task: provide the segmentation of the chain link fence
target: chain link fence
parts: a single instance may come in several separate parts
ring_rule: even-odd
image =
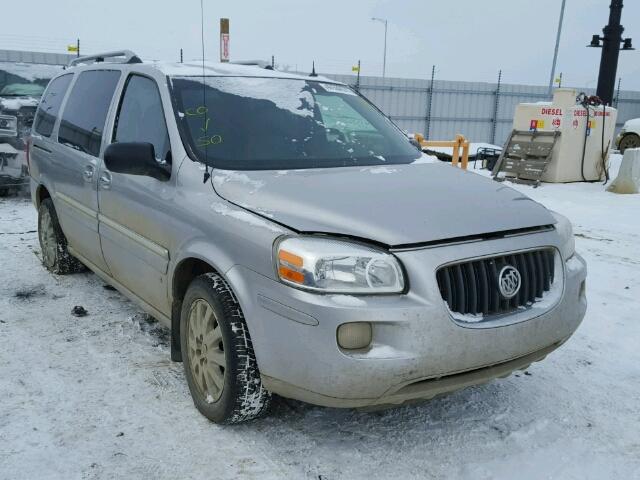
[[[325,76],[350,85],[357,89],[370,100],[401,128],[411,133],[420,133],[431,139],[452,139],[459,132],[473,142],[483,142],[500,145],[505,142],[512,128],[513,116],[517,104],[527,102],[542,102],[551,100],[546,86],[507,84],[500,82],[501,78],[495,83],[437,80],[389,78],[366,76],[324,74]],[[614,106],[618,108],[617,129],[628,119],[640,117],[640,91],[619,91],[614,98]],[[595,88],[585,89],[575,87],[578,92],[584,92],[590,95],[595,94]]]

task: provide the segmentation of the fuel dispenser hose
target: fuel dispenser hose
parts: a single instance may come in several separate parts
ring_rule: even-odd
[[[609,146],[608,144],[606,151],[604,145],[606,109],[606,105],[596,96],[588,96],[582,91],[576,98],[576,102],[584,107],[587,114],[585,131],[581,161],[581,175],[584,182],[594,182],[598,180],[587,180],[584,174],[584,164],[586,152],[586,146],[589,129],[590,115],[590,106],[594,107],[602,105],[603,109],[603,119],[601,143],[601,162],[603,171],[605,175],[604,186],[609,180],[609,174],[606,163],[606,153],[608,152]]]

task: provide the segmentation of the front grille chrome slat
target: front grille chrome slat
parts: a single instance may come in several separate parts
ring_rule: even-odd
[[[485,262],[479,261],[474,263],[478,272],[479,294],[479,309],[481,314],[486,315],[489,313],[490,302],[489,295],[490,297],[489,281],[486,268]]]
[[[456,299],[455,308],[460,311],[467,311],[466,302],[466,291],[465,286],[464,277],[461,266],[459,264],[454,266],[454,272]]]
[[[505,255],[500,255],[452,264],[440,268],[436,274],[441,296],[452,312],[464,315],[481,315],[485,317],[507,314],[530,306],[550,291],[556,277],[555,266],[555,251],[551,247]],[[499,275],[505,266],[514,267],[520,275],[520,287],[513,297],[507,298],[501,293]]]
[[[510,307],[513,309],[517,308],[521,303],[520,294],[521,296],[520,288],[514,297],[511,298],[510,303]],[[517,262],[515,256],[511,255],[507,260],[508,264],[517,268]]]
[[[517,254],[517,267],[520,272],[522,278],[526,280],[529,278],[529,274],[526,259],[524,254]],[[530,293],[530,281],[524,281],[522,284],[520,293],[519,294],[520,301],[525,304],[529,303]]]
[[[491,294],[491,312],[496,313],[500,311],[500,294],[498,289],[496,285],[498,276],[498,271],[495,260],[489,260],[489,282]]]
[[[473,268],[473,262],[465,263],[464,270],[465,289],[467,292],[467,309],[470,313],[475,314],[477,313],[477,292],[478,286],[476,280],[475,274]]]
[[[535,260],[532,255],[525,256],[527,263],[528,270],[530,275],[529,279],[530,283],[529,297],[528,301],[532,303],[535,301],[537,294],[537,284],[536,265]]]

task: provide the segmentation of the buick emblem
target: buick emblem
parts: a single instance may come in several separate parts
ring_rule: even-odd
[[[521,288],[521,276],[518,270],[514,267],[510,265],[505,265],[500,271],[498,278],[498,286],[500,292],[504,298],[509,299],[515,296]]]

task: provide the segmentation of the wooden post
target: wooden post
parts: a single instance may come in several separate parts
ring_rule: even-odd
[[[459,161],[459,154],[460,140],[461,134],[457,134],[455,139],[453,143],[452,165],[452,166],[457,168]]]
[[[461,135],[462,149],[462,169],[467,170],[469,157],[469,147],[470,145],[468,141]]]
[[[452,159],[451,163],[453,167],[458,167],[459,163],[462,169],[466,170],[468,166],[470,143],[462,134],[457,134],[453,141],[437,141],[427,140],[420,134],[415,134],[415,138],[423,148],[434,147],[452,147]]]

